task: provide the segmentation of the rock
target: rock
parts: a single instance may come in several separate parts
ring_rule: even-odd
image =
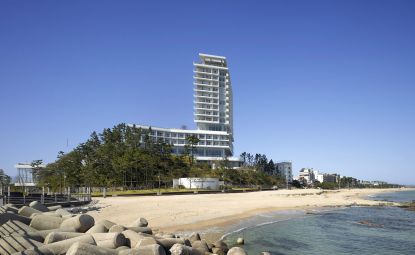
[[[230,249],[229,250],[227,253],[227,255],[247,255],[247,254],[244,249],[243,249],[239,247],[234,247]]]
[[[21,207],[18,211],[18,214],[26,217],[31,217],[33,213],[34,214],[42,214],[42,211],[37,210],[33,208],[26,206]]]
[[[33,201],[28,205],[32,208],[42,212],[49,212],[49,210],[46,206],[42,204],[38,201]]]
[[[243,245],[244,243],[244,239],[240,237],[236,239],[238,240],[236,241],[238,245]]]
[[[63,220],[59,217],[55,217],[46,215],[35,215],[32,219],[29,226],[36,229],[37,230],[43,230],[56,229],[60,228],[62,221]]]
[[[121,233],[126,230],[128,229],[124,226],[120,225],[113,225],[109,230],[108,232],[112,233],[113,232]]]
[[[92,216],[88,215],[77,215],[77,216],[67,219],[62,222],[60,226],[61,228],[68,227],[74,227],[77,232],[81,232],[84,233],[88,230],[93,226],[94,226],[94,219]]]
[[[127,244],[127,240],[125,236],[121,233],[93,233],[91,234],[95,241],[97,246],[98,246],[111,249],[115,249],[121,246],[123,246]]]
[[[140,218],[136,220],[129,226],[134,227],[147,227],[148,225],[148,221],[144,218]]]
[[[85,243],[77,242],[73,244],[72,244],[66,253],[66,255],[116,255],[119,253],[115,250],[97,246]]]
[[[260,255],[271,255],[271,253],[269,252],[261,252]]]

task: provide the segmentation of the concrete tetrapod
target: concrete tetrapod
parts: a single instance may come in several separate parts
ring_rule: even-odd
[[[144,218],[139,218],[133,222],[130,226],[133,227],[147,227],[148,225],[148,221]]]
[[[51,216],[45,215],[37,215],[32,218],[32,219],[29,226],[36,229],[37,230],[42,230],[55,229],[59,228],[62,222],[62,219],[58,217]]]
[[[58,255],[65,254],[72,244],[77,243],[75,242],[87,243],[92,245],[96,245],[94,238],[89,234],[84,234],[84,235],[77,237],[57,242],[43,245],[39,247],[14,254],[15,255]]]
[[[95,241],[97,245],[98,246],[111,249],[115,249],[121,246],[123,246],[127,244],[127,240],[125,236],[121,233],[93,233],[91,234]]]
[[[55,210],[60,209],[63,207],[60,205],[54,205],[56,206],[52,206],[46,207],[49,209],[47,210],[53,211],[57,211]]]
[[[93,217],[89,215],[85,214],[81,215],[78,215],[74,217],[67,219],[64,220],[60,225],[61,228],[68,227],[74,227],[77,232],[81,232],[84,233],[88,230],[93,226],[95,222]]]
[[[158,244],[165,248],[167,250],[168,250],[175,244],[179,244],[186,245],[185,239],[183,238],[157,238],[156,240]],[[190,246],[190,243],[189,244]]]
[[[26,217],[31,217],[32,214],[42,214],[43,212],[27,206],[24,206],[22,207],[18,210],[18,214]]]
[[[104,224],[100,224],[98,223],[96,224],[87,231],[85,232],[88,233],[107,233],[109,229],[106,228]]]
[[[42,212],[49,212],[49,210],[46,206],[42,204],[38,201],[33,201],[28,205],[32,208]]]
[[[126,230],[121,233],[125,236],[130,247],[135,247],[137,245],[138,241],[145,237],[144,235],[138,233],[131,230]]]
[[[140,239],[135,247],[131,247],[134,248],[140,248],[145,246],[157,244],[157,242],[155,238],[151,237],[145,237],[141,239]]]
[[[66,255],[116,255],[119,253],[115,250],[97,246],[85,243],[75,242],[77,243],[72,244],[66,253]]]
[[[101,220],[97,222],[97,224],[101,224],[103,225],[109,230],[112,226],[117,225],[117,224],[108,220]]]
[[[164,248],[157,244],[151,244],[153,245],[148,245],[137,248],[135,248],[128,250],[123,250],[119,252],[119,255],[166,255]]]
[[[47,235],[44,240],[44,244],[48,244],[57,242],[73,238],[84,235],[84,233],[74,232],[52,232],[48,234]]]

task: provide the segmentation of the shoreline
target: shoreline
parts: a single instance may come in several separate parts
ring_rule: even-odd
[[[97,211],[92,211],[88,213],[97,220],[104,219],[110,220],[120,224],[125,224],[133,218],[142,217],[146,218],[155,231],[165,232],[184,233],[195,231],[201,232],[207,240],[218,240],[231,228],[241,222],[262,214],[297,211],[306,214],[310,211],[315,210],[342,208],[354,205],[371,206],[387,205],[396,206],[400,204],[383,201],[369,200],[367,196],[376,194],[409,190],[414,190],[409,188],[397,189],[360,189],[324,190],[312,189],[290,190],[262,191],[249,193],[199,194],[182,196],[132,197],[116,197],[98,198],[97,206],[102,208]]]

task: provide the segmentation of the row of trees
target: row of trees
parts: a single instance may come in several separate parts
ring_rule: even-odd
[[[187,138],[187,143],[184,154],[179,156],[171,154],[172,146],[161,141],[155,141],[150,135],[151,129],[145,130],[124,124],[120,124],[110,129],[104,129],[101,133],[93,132],[87,141],[78,145],[75,149],[67,153],[59,152],[56,161],[49,164],[44,168],[36,167],[43,162],[34,160],[33,164],[35,176],[39,186],[51,187],[53,191],[59,191],[68,186],[75,187],[87,186],[96,187],[122,187],[134,189],[157,187],[159,182],[165,187],[171,186],[173,178],[188,177],[218,177],[229,184],[242,185],[262,185],[267,184],[272,185],[278,183],[278,179],[270,175],[269,165],[274,163],[268,161],[265,155],[254,156],[251,164],[250,158],[241,170],[230,169],[227,165],[225,160],[218,162],[219,167],[213,169],[208,165],[195,162],[193,155],[198,141],[196,137],[191,136]]]

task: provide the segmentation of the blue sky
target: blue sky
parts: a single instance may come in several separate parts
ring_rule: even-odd
[[[227,56],[231,71],[234,95],[235,150],[237,154],[244,151],[264,153],[276,160],[292,160],[295,172],[306,166],[328,172],[335,172],[363,179],[380,179],[395,183],[414,184],[415,126],[415,1],[208,1],[24,1],[2,0],[0,4],[0,167],[12,176],[16,174],[13,165],[17,162],[39,159],[52,162],[60,150],[66,151],[87,139],[90,133],[122,122],[147,124],[164,127],[193,126],[192,62],[197,60],[198,52]]]

